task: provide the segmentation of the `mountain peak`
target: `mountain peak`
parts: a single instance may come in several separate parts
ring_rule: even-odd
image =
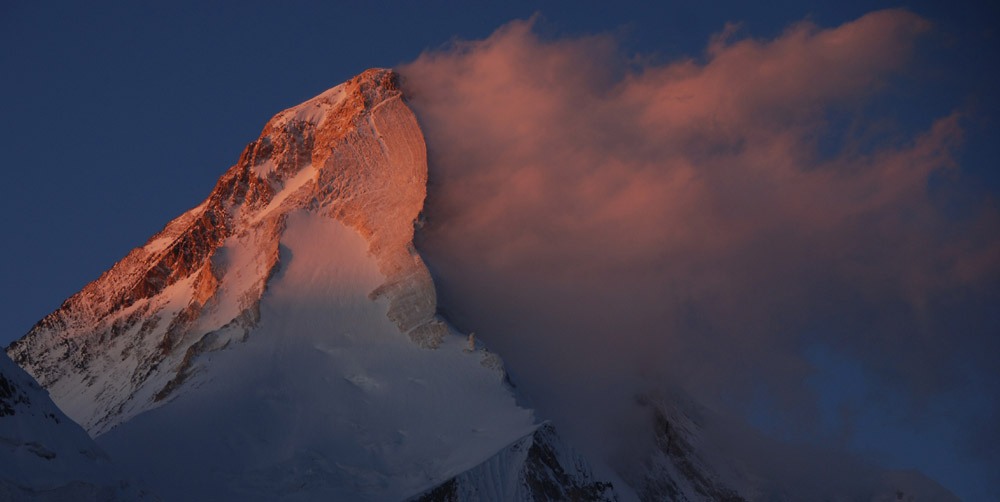
[[[190,375],[198,355],[245,338],[260,319],[259,304],[271,277],[281,269],[280,241],[288,213],[306,209],[346,225],[361,234],[386,281],[369,293],[372,299],[385,298],[389,304],[388,317],[420,346],[430,348],[438,346],[448,329],[436,316],[436,297],[432,279],[412,245],[414,222],[421,211],[426,193],[427,166],[424,139],[415,118],[403,101],[394,71],[374,68],[299,105],[279,113],[267,123],[258,139],[246,146],[237,163],[224,173],[205,201],[180,216],[41,321],[7,350],[16,362],[33,374],[70,416],[97,434],[165,399]]]
[[[414,116],[403,101],[394,72],[375,68],[273,117],[201,204],[183,214],[52,313],[8,349],[11,356],[47,388],[56,404],[97,438],[100,445],[168,500],[272,500],[279,498],[353,500],[402,500],[440,491],[485,493],[486,499],[538,500],[549,494],[592,493],[604,500],[616,498],[610,483],[595,482],[583,458],[563,447],[552,429],[516,403],[498,357],[458,333],[436,316],[436,295],[431,276],[412,244],[414,227],[426,195],[427,166],[424,139]]]
[[[265,125],[260,138],[273,138],[288,135],[296,139],[308,139],[316,141],[322,145],[329,145],[334,143],[354,128],[357,117],[372,110],[388,100],[398,99],[403,96],[398,86],[398,74],[391,70],[374,68],[368,70],[346,82],[327,90],[313,98],[279,113]],[[322,166],[325,160],[323,156],[329,151],[321,148],[311,152],[315,157],[310,159],[314,165]],[[268,158],[270,153],[265,143],[263,152],[253,152],[255,158]],[[310,129],[314,136],[310,138],[303,137],[303,133]]]

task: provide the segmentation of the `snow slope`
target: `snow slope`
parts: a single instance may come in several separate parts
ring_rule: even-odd
[[[170,403],[138,416],[97,439],[114,457],[127,465],[142,466],[138,473],[169,501],[195,498],[257,500],[400,500],[479,463],[518,438],[531,434],[537,427],[531,411],[517,407],[498,370],[484,366],[484,351],[466,352],[463,337],[451,336],[435,351],[414,345],[387,317],[388,301],[367,298],[384,280],[362,237],[337,221],[304,209],[288,215],[281,241],[281,269],[271,281],[261,303],[261,321],[242,344],[200,358],[195,375]],[[191,458],[212,459],[212,470]],[[157,452],[153,467],[146,458],[149,451]]]
[[[136,485],[128,483],[108,457],[86,433],[82,428],[64,415],[49,398],[46,392],[28,375],[4,354],[0,352],[0,500],[45,501],[78,500],[135,500],[148,498]]]

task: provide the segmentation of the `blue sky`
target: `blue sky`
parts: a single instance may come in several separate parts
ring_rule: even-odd
[[[928,129],[936,119],[958,111],[962,116],[961,143],[954,155],[958,170],[928,178],[927,190],[940,212],[955,221],[955,233],[1000,192],[996,130],[998,116],[997,11],[983,2],[874,3],[870,2],[768,3],[723,2],[709,7],[697,2],[506,2],[478,5],[432,2],[267,3],[263,2],[138,4],[134,3],[6,2],[0,6],[1,53],[0,150],[4,152],[6,191],[1,212],[7,234],[0,267],[4,296],[0,342],[8,343],[177,215],[198,203],[274,113],[300,102],[370,67],[397,67],[457,40],[483,40],[505,23],[538,15],[532,30],[544,41],[610,33],[623,60],[648,68],[687,58],[705,62],[707,43],[729,23],[738,23],[735,36],[766,40],[781,36],[791,24],[807,19],[822,28],[833,28],[881,7],[905,7],[933,24],[919,40],[908,69],[866,105],[864,113],[892,124],[865,139],[873,149]],[[850,414],[853,431],[844,443],[855,450],[874,451],[891,465],[920,467],[968,500],[989,500],[989,475],[999,473],[996,428],[979,423],[978,431],[993,432],[976,447],[956,431],[966,424],[997,416],[997,370],[974,364],[939,391],[914,391],[939,382],[915,382],[876,363],[863,363],[856,343],[809,348],[806,358],[819,368],[811,381],[825,410],[838,410],[870,402],[873,395],[919,413],[880,411]],[[965,346],[955,352],[957,358],[996,347],[997,316],[990,310],[997,291],[995,281],[974,291],[952,290],[940,302],[949,313],[934,319],[932,333],[974,333],[954,338]],[[762,428],[782,429],[788,420],[765,412],[757,415]],[[836,411],[828,411],[829,433],[846,434]],[[987,242],[999,232],[992,226],[975,234]]]

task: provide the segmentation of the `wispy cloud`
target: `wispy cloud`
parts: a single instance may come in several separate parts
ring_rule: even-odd
[[[816,398],[806,382],[815,369],[803,353],[819,344],[860,360],[867,371],[914,395],[927,396],[956,384],[956,366],[971,363],[997,377],[985,360],[969,360],[969,354],[997,348],[997,342],[973,322],[952,330],[954,317],[968,314],[969,301],[955,307],[953,299],[995,294],[1000,258],[996,214],[984,211],[962,221],[946,218],[928,194],[928,180],[938,172],[955,170],[962,134],[959,114],[940,117],[917,133],[888,128],[871,107],[906,71],[929,22],[904,10],[886,10],[828,30],[799,22],[771,41],[734,37],[730,28],[710,41],[702,58],[653,65],[623,54],[613,36],[543,39],[533,29],[533,21],[511,22],[485,40],[464,42],[427,53],[401,69],[409,95],[427,136],[431,171],[427,226],[420,244],[438,277],[449,312],[464,328],[474,330],[501,352],[542,411],[583,432],[602,425],[614,430],[630,412],[632,393],[661,385],[680,385],[714,406],[739,408],[763,391],[785,412],[800,418],[805,429],[812,427]],[[987,315],[982,304],[973,315]]]

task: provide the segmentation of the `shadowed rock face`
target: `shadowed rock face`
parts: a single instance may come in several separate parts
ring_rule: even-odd
[[[413,224],[422,209],[427,176],[426,153],[422,134],[397,85],[396,73],[375,68],[300,105],[279,113],[266,124],[260,137],[247,146],[237,163],[222,176],[204,203],[176,218],[144,245],[136,249],[46,317],[7,349],[12,358],[49,390],[54,400],[94,436],[163,400],[189,376],[193,358],[244,338],[259,320],[259,301],[279,266],[279,242],[287,213],[305,208],[341,221],[362,234],[386,281],[370,295],[389,299],[389,318],[421,347],[436,348],[447,329],[435,316],[436,299],[432,278],[412,246]]]

